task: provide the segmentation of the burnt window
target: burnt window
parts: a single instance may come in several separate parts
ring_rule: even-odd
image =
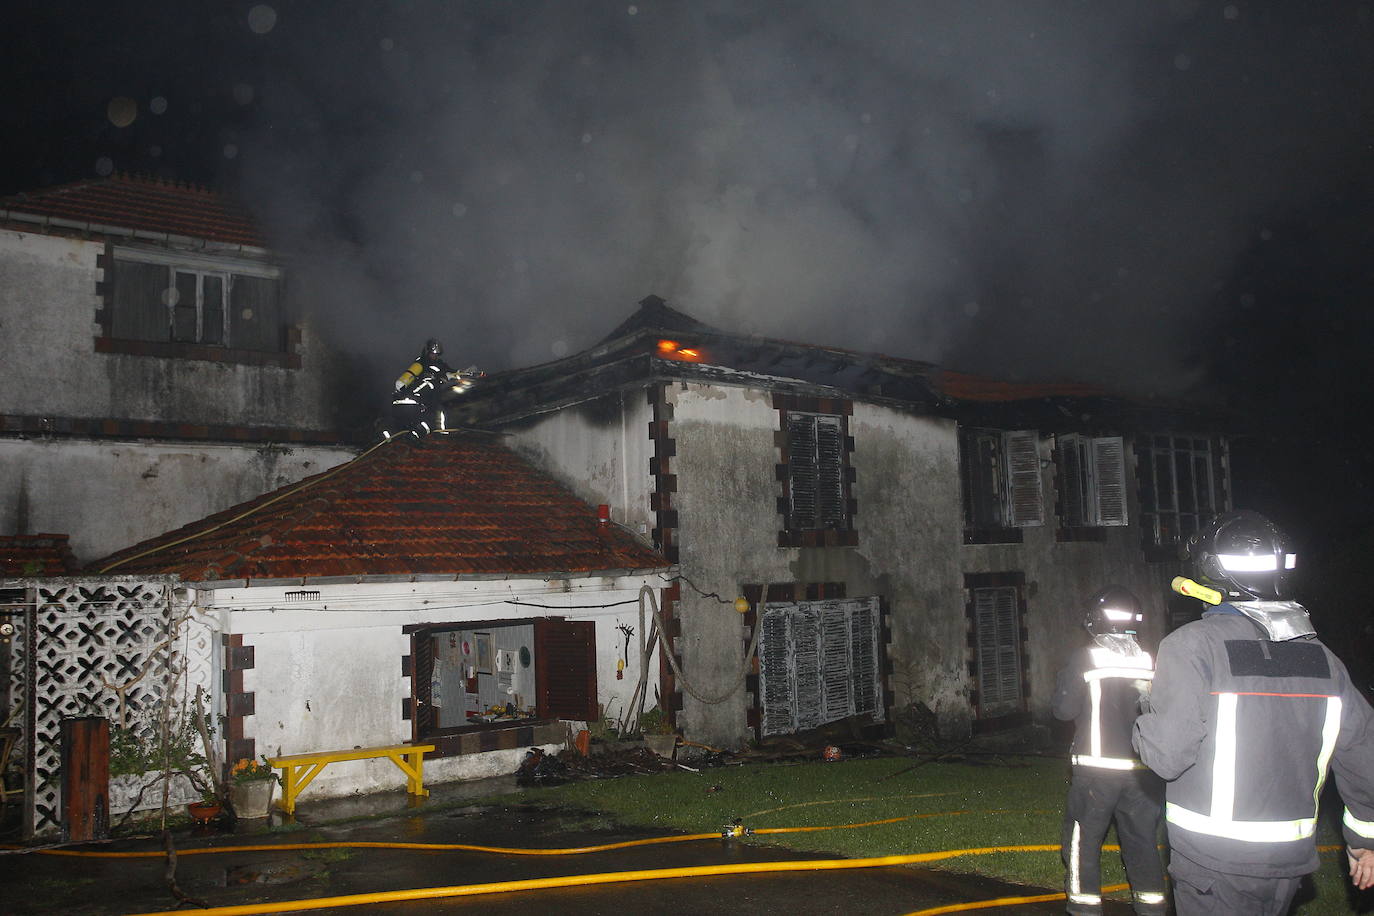
[[[876,722],[884,721],[880,600],[875,597],[848,599],[770,603],[763,606],[759,649],[759,685],[761,735],[765,736],[792,733],[858,715],[867,716]]]
[[[1003,542],[1020,542],[1022,528],[1042,525],[1044,520],[1038,437],[1035,430],[1008,431],[962,427],[959,436],[961,480],[966,543]]]
[[[276,353],[286,349],[281,298],[281,280],[275,268],[216,263],[210,259],[183,262],[175,257],[117,251],[107,262],[106,311],[103,321],[108,339]],[[155,355],[184,355],[151,351]]]
[[[1124,440],[1120,437],[1091,437],[1075,434],[1058,436],[1058,485],[1062,525],[1069,527],[1119,527],[1129,523],[1125,484]]]
[[[779,546],[856,546],[857,538],[854,523],[856,504],[852,496],[853,469],[849,459],[854,443],[848,432],[848,402],[829,399],[779,396],[776,401],[779,408],[779,429],[776,435],[781,459],[776,471],[783,490],[778,502],[784,529],[779,536]]]
[[[1226,470],[1222,442],[1213,438],[1181,435],[1151,435],[1138,437],[1136,444],[1141,519],[1147,548],[1171,553],[1186,539],[1227,507]]]

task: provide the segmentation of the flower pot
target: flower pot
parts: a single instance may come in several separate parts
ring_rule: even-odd
[[[236,816],[241,819],[261,818],[268,816],[276,780],[272,779],[261,779],[231,784],[230,795]]]
[[[677,738],[677,734],[646,734],[644,738],[645,743],[649,749],[659,756],[671,759],[674,754]]]
[[[218,802],[209,802],[202,801],[189,803],[187,807],[188,813],[197,823],[205,825],[220,815],[222,811],[222,805]]]

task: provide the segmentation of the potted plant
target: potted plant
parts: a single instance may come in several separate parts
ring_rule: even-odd
[[[246,819],[268,817],[277,777],[264,754],[259,761],[243,757],[231,767],[229,773],[229,795],[236,817]]]
[[[671,759],[674,753],[678,736],[672,724],[660,707],[656,707],[642,714],[639,724],[643,733],[645,744],[657,755]]]

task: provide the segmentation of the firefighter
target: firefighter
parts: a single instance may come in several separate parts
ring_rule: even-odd
[[[427,341],[421,354],[396,380],[390,409],[391,421],[381,434],[387,438],[407,427],[413,436],[419,437],[445,427],[441,396],[444,390],[465,391],[482,373],[474,367],[454,371],[442,358],[443,347],[439,340],[432,338]]]
[[[1148,710],[1135,721],[1134,744],[1142,760],[1167,781],[1165,815],[1171,852],[1170,871],[1176,913],[1257,916],[1286,914],[1302,877],[1319,868],[1314,836],[1320,790],[1330,769],[1345,805],[1343,824],[1352,881],[1362,889],[1374,884],[1374,711],[1352,684],[1344,666],[1315,636],[1307,611],[1289,598],[1287,579],[1297,562],[1283,533],[1264,516],[1246,511],[1223,514],[1185,543],[1182,555],[1195,580],[1175,579],[1175,590],[1200,595],[1214,607],[1161,642]]]
[[[1135,913],[1162,916],[1166,911],[1164,872],[1158,849],[1163,783],[1137,759],[1131,744],[1131,730],[1153,673],[1151,657],[1136,640],[1143,616],[1139,599],[1128,589],[1113,584],[1090,597],[1084,621],[1091,642],[1075,651],[1058,675],[1052,710],[1056,718],[1076,722],[1071,754],[1072,779],[1065,810],[1062,853],[1066,868],[1067,913],[1102,914],[1100,862],[1103,841],[1114,819],[1122,857],[1133,892]]]

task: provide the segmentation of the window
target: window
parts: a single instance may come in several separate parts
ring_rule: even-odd
[[[540,618],[535,620],[444,624],[411,628],[412,678],[415,738],[432,740],[495,728],[527,726],[545,719],[595,720],[599,717],[595,665],[595,622]],[[463,753],[455,741],[440,747],[440,753]]]
[[[849,461],[854,442],[848,434],[849,401],[786,395],[775,395],[775,405],[779,411],[779,429],[777,435],[781,461],[777,467],[777,478],[783,485],[778,507],[784,529],[779,534],[779,547],[857,546],[857,535],[853,522],[857,508],[851,494],[854,473]]]
[[[116,249],[107,262],[106,313],[103,317],[107,337],[118,340],[189,345],[251,351],[282,352],[285,348],[279,271],[268,265],[244,264],[142,251],[135,252]]]
[[[1227,507],[1223,446],[1219,441],[1203,437],[1164,435],[1138,437],[1136,448],[1142,522],[1148,547],[1171,550]]]
[[[790,734],[856,715],[867,715],[879,723],[884,717],[880,632],[881,614],[878,597],[764,604],[758,653],[761,735]]]
[[[1123,526],[1128,523],[1125,484],[1124,442],[1121,437],[1093,437],[1071,434],[1058,436],[1059,486],[1062,525],[1072,527],[1102,527]]]
[[[969,675],[974,689],[972,699],[976,721],[975,731],[991,731],[1006,727],[1013,727],[1027,721],[1028,711],[1026,676],[1029,666],[1025,628],[1024,575],[1020,572],[966,574]]]
[[[961,483],[966,531],[966,542],[1020,540],[1020,532],[1008,530],[1041,525],[1044,518],[1037,433],[1033,430],[1009,431],[964,428],[960,430],[960,447]]]

